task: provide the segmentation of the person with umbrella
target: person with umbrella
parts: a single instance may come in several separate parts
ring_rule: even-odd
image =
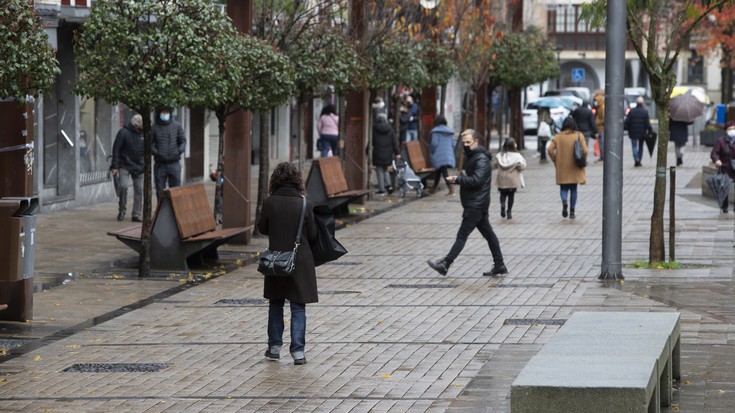
[[[683,155],[685,146],[688,140],[688,125],[691,125],[695,119],[704,113],[704,104],[694,95],[688,93],[675,96],[670,102],[669,112],[671,121],[669,125],[670,137],[670,141],[675,143],[677,162],[677,166],[683,165]]]
[[[710,156],[715,165],[728,175],[731,181],[735,179],[735,121],[728,121],[725,126],[726,134],[717,140],[713,148]],[[718,199],[723,213],[728,213],[728,195],[730,187],[729,182],[726,188],[719,187],[715,189],[715,195]],[[722,194],[724,188],[724,196]]]
[[[636,100],[637,105],[629,113],[625,121],[625,129],[628,130],[629,137],[631,141],[633,151],[633,155],[636,167],[642,166],[641,162],[643,151],[643,145],[646,138],[652,131],[649,114],[644,105],[644,98],[640,95]]]

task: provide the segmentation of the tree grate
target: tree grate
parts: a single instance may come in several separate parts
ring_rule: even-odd
[[[565,325],[566,319],[534,319],[529,318],[525,319],[506,319],[502,325],[556,325],[560,326]]]
[[[554,284],[536,284],[530,283],[522,284],[524,283],[520,283],[516,284],[497,284],[492,287],[497,288],[552,288]]]
[[[140,372],[157,372],[169,366],[165,363],[77,363],[63,370],[62,372],[95,373],[117,373]]]
[[[265,304],[265,300],[261,299],[239,299],[230,298],[224,299],[219,300],[214,304],[233,305],[260,305]]]
[[[447,288],[455,288],[455,285],[437,284],[391,284],[386,287],[391,288],[407,288],[424,289]]]
[[[360,294],[361,292],[360,291],[338,290],[327,290],[325,291],[319,291],[319,294],[336,295],[356,294]]]

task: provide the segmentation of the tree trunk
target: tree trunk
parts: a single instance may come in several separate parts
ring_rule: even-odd
[[[509,135],[516,140],[518,149],[525,149],[525,143],[523,137],[521,102],[521,87],[511,87],[509,91],[510,119],[510,131]]]
[[[259,127],[260,135],[259,140],[260,144],[259,151],[259,166],[258,185],[256,211],[254,221],[253,236],[260,235],[257,224],[261,214],[263,202],[268,195],[269,165],[269,148],[270,138],[269,134],[270,114],[269,110],[259,111]]]
[[[721,70],[722,82],[722,103],[727,104],[733,100],[733,71],[731,67],[731,62],[732,58],[730,54],[723,52],[722,61],[723,66]],[[725,50],[724,46],[721,50]]]
[[[222,222],[223,212],[223,197],[224,169],[225,135],[226,108],[220,108],[215,111],[218,122],[218,131],[219,137],[216,174],[216,183],[214,199],[214,217],[215,221],[219,226]]]
[[[665,261],[664,222],[664,213],[666,202],[666,195],[667,187],[666,182],[667,160],[667,153],[669,137],[669,99],[671,87],[663,87],[663,91],[658,93],[654,92],[654,97],[657,93],[662,100],[657,99],[657,113],[659,121],[659,128],[657,148],[657,164],[654,191],[653,211],[651,218],[651,230],[649,242],[649,263],[653,263]]]
[[[139,277],[148,277],[150,274],[150,243],[152,228],[152,188],[151,181],[152,173],[151,169],[152,165],[152,139],[150,113],[150,108],[144,108],[138,111],[142,115],[143,121],[144,143],[144,188],[143,211],[143,220],[141,234],[141,250],[139,256]]]
[[[442,85],[441,86],[440,109],[440,114],[443,116],[447,116],[445,115],[446,95],[447,85],[446,83]]]

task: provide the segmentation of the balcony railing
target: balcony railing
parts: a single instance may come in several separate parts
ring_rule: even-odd
[[[592,51],[606,51],[606,32],[567,33],[549,32],[549,37],[553,43],[553,41],[563,50],[578,50],[583,51],[587,50]],[[632,43],[628,40],[626,46],[626,50],[632,51],[633,49]]]

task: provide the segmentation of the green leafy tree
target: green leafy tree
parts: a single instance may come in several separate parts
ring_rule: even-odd
[[[12,98],[19,102],[25,102],[27,95],[37,96],[40,91],[47,89],[53,84],[55,78],[60,72],[53,48],[48,44],[48,39],[39,19],[36,15],[32,2],[25,0],[5,0],[0,8],[0,61],[0,98]]]
[[[194,102],[195,96],[208,86],[203,83],[211,72],[210,64],[207,60],[210,42],[207,37],[210,27],[222,27],[224,16],[206,0],[97,0],[77,35],[74,46],[79,72],[79,78],[75,88],[77,93],[111,102],[121,102],[143,115],[145,152],[144,206],[139,271],[139,276],[148,276],[150,272],[150,237],[152,225],[151,166],[152,147],[150,114],[153,109],[163,106],[176,106]]]
[[[666,196],[666,183],[667,151],[669,139],[669,104],[673,89],[677,82],[675,68],[676,62],[683,47],[688,47],[688,36],[706,16],[714,10],[732,6],[732,0],[687,0],[674,2],[667,0],[627,0],[626,27],[628,39],[631,43],[649,77],[653,98],[656,103],[659,129],[657,149],[657,171],[663,171],[655,175],[653,210],[650,223],[649,254],[649,262],[660,262],[665,260],[664,226],[664,215]],[[596,0],[583,6],[582,18],[590,21],[593,27],[605,26],[607,0]]]
[[[453,51],[449,44],[438,41],[432,41],[426,40],[421,42],[420,47],[421,60],[425,63],[428,79],[426,86],[438,85],[442,87],[440,111],[443,116],[446,97],[446,85],[457,72],[457,68]]]
[[[218,223],[222,221],[223,201],[225,130],[225,123],[228,116],[238,110],[266,111],[287,101],[294,89],[294,69],[288,57],[278,51],[271,45],[250,35],[239,33],[228,18],[214,22],[209,28],[207,54],[204,58],[209,62],[209,72],[202,72],[203,78],[196,83],[207,86],[196,95],[197,101],[193,104],[210,109],[217,116],[219,140],[216,173],[216,184],[214,204],[214,217]]]

